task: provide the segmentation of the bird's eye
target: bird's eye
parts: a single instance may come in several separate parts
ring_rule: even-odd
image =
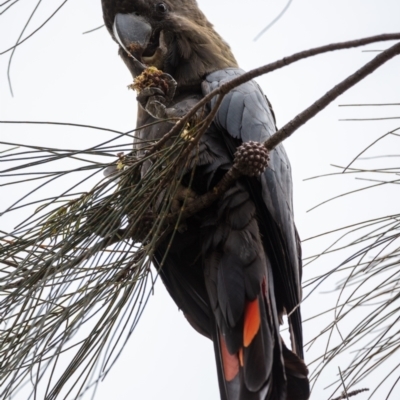
[[[165,3],[160,3],[156,4],[156,11],[161,14],[165,14],[168,10],[168,9]]]

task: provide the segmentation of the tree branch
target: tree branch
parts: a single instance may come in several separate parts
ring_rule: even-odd
[[[367,388],[362,388],[364,389],[360,389],[352,391],[345,393],[344,393],[338,397],[331,399],[332,400],[343,400],[349,397],[352,397],[357,395],[361,393],[370,390]]]
[[[385,50],[368,63],[337,85],[309,107],[303,111],[264,142],[264,146],[270,151],[274,149],[277,145],[290,136],[300,127],[322,110],[340,95],[370,74],[386,62],[400,53],[400,42]],[[235,182],[241,175],[237,169],[231,168],[213,189],[213,190],[201,196],[185,209],[184,216],[186,218],[209,206]],[[231,83],[238,80],[236,79],[227,83]]]
[[[400,33],[385,34],[357,40],[332,44],[301,52],[283,59],[248,72],[222,85],[208,94],[200,101],[183,117],[177,122],[171,130],[150,149],[148,155],[153,153],[162,147],[168,139],[180,132],[186,125],[187,121],[202,107],[206,105],[214,96],[220,95],[216,105],[211,112],[203,128],[209,126],[210,120],[210,115],[214,116],[225,94],[234,88],[256,77],[305,58],[330,51],[361,46],[372,42],[400,39]],[[309,107],[281,128],[263,144],[270,151],[291,135],[300,127],[322,110],[335,99],[396,55],[400,54],[400,42],[381,53],[368,63],[337,85]],[[179,218],[185,219],[208,207],[222,195],[237,179],[243,175],[237,168],[231,168],[210,192],[200,196],[178,213],[171,214],[166,220],[169,224],[169,228],[159,238],[164,240],[166,233],[171,232]],[[70,267],[76,266],[85,259],[111,245],[128,238],[132,228],[129,224],[125,229],[121,229],[111,237],[106,238],[102,241],[86,251],[66,266]],[[204,132],[205,128],[200,130]]]
[[[356,40],[331,44],[300,52],[267,65],[257,68],[227,82],[209,93],[190,110],[185,116],[178,120],[171,130],[150,149],[147,155],[152,154],[158,150],[172,137],[180,132],[186,125],[189,119],[195,115],[198,110],[206,105],[214,96],[219,95],[218,101],[207,118],[207,122],[204,126],[208,127],[210,122],[210,115],[214,116],[225,95],[234,88],[256,77],[283,67],[305,58],[331,51],[362,46],[373,42],[400,39],[400,33],[384,34]],[[321,111],[335,99],[396,55],[400,54],[400,42],[381,53],[368,63],[341,82],[310,106],[290,121],[263,143],[270,152],[279,144],[294,133],[297,129]],[[170,225],[169,233],[179,218],[185,219],[208,207],[232,186],[237,179],[243,175],[237,168],[232,167],[223,177],[212,190],[200,196],[178,213],[171,214],[167,219]],[[124,230],[120,230],[117,235],[103,242],[104,247],[119,241],[121,237],[126,237],[126,233],[130,231],[132,227],[128,226]],[[201,129],[202,134],[206,129]],[[196,135],[197,140],[201,135]],[[166,238],[163,233],[162,238]]]
[[[271,150],[288,137],[295,131],[322,110],[339,96],[359,82],[389,60],[400,53],[400,43],[398,43],[381,53],[368,63],[330,90],[312,105],[299,114],[270,137],[264,144],[267,149]]]
[[[259,76],[269,73],[298,61],[311,57],[333,51],[354,48],[377,42],[395,40],[400,40],[400,33],[394,33],[390,34],[383,34],[355,40],[330,44],[299,52],[274,62],[252,70],[245,73],[240,76],[229,81],[215,89],[208,94],[200,101],[183,117],[172,127],[173,128],[149,150],[149,154],[152,154],[159,149],[172,137],[177,134],[183,129],[190,118],[194,116],[199,109],[206,106],[215,95],[225,95],[234,88]]]

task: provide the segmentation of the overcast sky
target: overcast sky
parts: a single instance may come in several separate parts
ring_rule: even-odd
[[[0,120],[70,122],[100,126],[125,131],[134,128],[136,111],[135,94],[126,88],[131,82],[130,74],[117,55],[117,47],[104,28],[86,35],[81,34],[102,24],[101,1],[69,0],[60,12],[37,34],[17,49],[11,66],[12,98],[7,81],[7,65],[10,52],[0,57]],[[373,122],[344,122],[339,119],[374,117],[400,117],[399,107],[363,108],[338,108],[339,104],[359,103],[400,102],[400,60],[399,56],[341,97],[284,143],[293,167],[295,217],[299,232],[303,238],[396,210],[398,196],[390,187],[384,196],[372,191],[367,197],[359,194],[324,205],[311,212],[306,211],[325,200],[365,184],[343,177],[327,178],[304,182],[305,178],[334,171],[330,164],[347,165],[358,153],[379,136],[397,127],[396,120]],[[228,1],[200,0],[199,5],[218,31],[231,46],[242,68],[246,70],[257,67],[298,51],[325,44],[399,30],[400,0],[294,0],[284,17],[255,42],[254,38],[287,4],[287,0],[232,0]],[[119,361],[96,394],[96,399],[181,400],[218,400],[218,391],[212,344],[192,329],[169,297],[161,283],[157,283],[155,291],[138,326]],[[377,54],[356,49],[321,56],[301,62],[258,79],[273,106],[280,127],[328,90]],[[109,138],[109,134],[80,129],[0,124],[1,141],[36,144],[79,149]],[[13,45],[36,3],[31,0],[21,1],[0,18],[0,52]],[[315,386],[312,400],[328,399],[330,392],[322,389],[336,377],[338,364],[334,364]],[[317,291],[303,306],[303,314],[308,317],[326,306],[329,296]],[[61,1],[44,0],[26,33],[31,31],[47,18]],[[26,186],[0,188],[1,210],[14,198],[19,197],[26,191]],[[396,141],[387,139],[371,152],[387,154],[395,152]],[[306,342],[322,329],[324,323],[310,322],[304,326]],[[306,255],[317,253],[332,238],[308,243],[304,247]],[[17,214],[3,218],[1,230],[11,229],[22,216]],[[340,256],[320,263],[318,268],[329,270],[341,260]],[[323,346],[317,347],[306,353],[307,362],[322,352]],[[388,48],[389,42],[367,46],[370,51]],[[367,394],[358,395],[357,400],[367,399]],[[339,365],[344,370],[346,361]],[[399,388],[393,398],[400,395]],[[316,273],[315,269],[304,275]]]

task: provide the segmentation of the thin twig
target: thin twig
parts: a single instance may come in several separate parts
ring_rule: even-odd
[[[343,394],[338,397],[331,399],[332,400],[343,400],[349,397],[351,397],[359,394],[366,391],[370,391],[369,390],[368,388],[362,388],[364,389],[360,389],[349,392],[346,394],[343,393]]]
[[[267,149],[271,150],[288,137],[295,131],[304,124],[321,111],[334,100],[357,83],[359,82],[389,60],[399,54],[400,54],[400,43],[399,42],[378,55],[372,60],[340,83],[330,90],[311,106],[298,115],[269,138],[265,143]]]
[[[338,367],[339,371],[340,378],[343,386],[344,391],[343,389],[343,392],[344,398],[348,400],[348,395],[345,383],[343,379],[342,373],[340,367]]]

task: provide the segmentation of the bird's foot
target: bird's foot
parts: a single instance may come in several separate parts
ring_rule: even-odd
[[[154,68],[150,67],[143,72],[140,76],[136,78],[134,84],[129,87],[137,90],[138,94],[137,99],[140,105],[152,116],[157,119],[163,119],[168,118],[167,106],[171,103],[175,93],[177,83],[172,76]]]
[[[191,189],[182,185],[180,185],[175,193],[174,198],[171,205],[171,211],[172,215],[178,214],[193,203],[197,196],[195,192]],[[183,233],[187,230],[187,224],[185,220],[182,220],[177,228],[178,232]]]
[[[184,207],[188,206],[195,200],[197,196],[195,192],[190,188],[184,186],[180,184],[175,192],[171,207],[171,212],[176,213],[177,213]]]
[[[154,225],[156,218],[152,211],[146,211],[138,218],[137,222],[133,221],[133,217],[130,217],[131,232],[131,236],[134,241],[143,243],[147,240],[152,228]]]

